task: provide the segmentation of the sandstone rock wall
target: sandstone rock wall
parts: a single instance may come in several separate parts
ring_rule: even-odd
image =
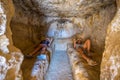
[[[85,37],[86,38],[90,38],[92,42],[92,51],[96,52],[97,53],[102,53],[104,49],[105,43],[104,44],[105,40],[106,34],[108,24],[110,23],[114,16],[116,12],[116,9],[115,0],[90,0],[92,1],[85,0],[87,1],[83,0],[73,1],[74,0],[69,1],[65,0],[55,0],[51,2],[51,0],[28,0],[12,0],[14,1],[15,9],[15,14],[13,18],[11,23],[11,27],[13,34],[13,41],[15,45],[16,46],[21,49],[24,53],[30,52],[33,48],[30,47],[34,45],[35,44],[37,44],[42,37],[46,35],[48,29],[50,24],[57,20],[65,19],[71,21],[71,23],[75,24],[79,27],[81,28],[81,33],[84,33]],[[75,4],[78,3],[77,5]],[[65,7],[64,9],[62,8]],[[114,29],[117,30],[119,29]],[[28,48],[28,52],[27,50]],[[63,6],[64,5],[66,6]],[[11,37],[10,38],[11,40]],[[103,59],[104,61],[104,58]]]
[[[92,51],[99,53],[102,53],[104,49],[105,41],[106,33],[108,24],[110,23],[114,16],[116,12],[116,8],[115,4],[111,4],[113,5],[110,5],[104,8],[100,9],[101,10],[97,13],[91,14],[93,15],[89,15],[85,18],[77,17],[66,17],[60,18],[59,16],[57,17],[46,17],[45,20],[47,22],[48,26],[53,23],[54,24],[57,20],[59,23],[59,20],[66,19],[66,23],[67,21],[71,21],[72,24],[77,25],[73,27],[77,27],[76,26],[80,28],[81,29],[77,32],[82,33],[83,33],[85,37],[86,38],[90,38],[92,43]]]
[[[84,33],[86,38],[89,37],[92,41],[92,49],[97,52],[101,54],[104,49],[104,44],[105,46],[105,50],[103,54],[103,57],[101,65],[101,80],[119,80],[120,76],[119,74],[120,68],[119,70],[120,64],[119,56],[120,48],[120,38],[119,40],[120,34],[119,20],[120,8],[120,0],[117,0],[117,12],[115,18],[114,16],[116,11],[115,0],[90,0],[92,1],[84,0],[70,0],[72,1],[64,0],[38,0],[26,0],[28,1],[22,0],[13,0],[15,5],[16,10],[15,11],[15,16],[14,13],[14,9],[13,4],[11,0],[1,0],[0,3],[0,71],[0,79],[11,80],[22,80],[22,74],[21,76],[20,66],[22,62],[23,58],[23,56],[20,51],[20,50],[16,48],[13,44],[13,42],[19,48],[23,51],[27,49],[33,44],[34,44],[38,43],[42,36],[45,36],[49,26],[49,24],[55,20],[65,19],[69,20],[74,24],[81,28],[82,32]],[[10,27],[10,22],[13,15],[14,15],[11,25],[11,30]],[[107,26],[109,24],[107,35],[107,38],[106,35]],[[11,36],[13,31],[13,41]],[[112,21],[111,23],[110,24],[111,19]],[[105,42],[105,38],[106,36],[106,40]],[[114,17],[113,21],[112,19]],[[12,28],[12,33],[11,31]]]
[[[14,10],[13,4],[11,0],[7,1],[9,0],[1,0],[0,3],[0,80],[22,80],[22,75],[20,70],[20,66],[22,62],[23,58],[22,54],[19,49],[18,49],[14,46],[12,42],[13,42],[12,39],[11,34],[12,34],[10,29],[10,25],[11,17],[13,16]]]
[[[75,50],[73,49],[75,48],[68,48],[67,53],[69,56],[70,62],[72,67],[73,75],[74,79],[77,80],[81,80],[79,79],[84,80],[90,80],[89,77],[89,76],[85,68],[83,63],[82,62],[79,57],[79,53]]]
[[[120,0],[117,0],[117,12],[114,18],[111,23],[110,23],[108,27],[106,39],[105,44],[105,50],[103,54],[101,66],[101,80],[119,80],[120,78],[120,72],[119,74],[120,68]]]
[[[76,25],[81,28],[82,31],[85,35],[85,37],[89,37],[91,39],[92,43],[92,50],[98,53],[102,53],[102,52],[104,49],[104,44],[106,35],[107,27],[107,26],[110,22],[114,16],[116,11],[116,7],[114,1],[112,2],[107,1],[102,3],[98,1],[98,2],[96,1],[95,3],[91,1],[90,3],[91,3],[92,8],[95,7],[100,7],[96,9],[98,10],[97,11],[93,10],[88,10],[88,8],[91,8],[89,4],[87,7],[87,9],[84,7],[86,2],[86,6],[89,2],[89,0],[87,4],[86,1],[83,1],[78,4],[82,5],[80,8],[81,10],[86,11],[86,12],[82,13],[86,16],[78,16],[76,17],[74,13],[70,13],[71,15],[72,16],[67,16],[68,14],[63,11],[64,13],[64,15],[60,16],[62,15],[55,16],[55,14],[51,15],[52,16],[47,16],[41,15],[41,13],[39,10],[41,9],[39,5],[44,4],[42,5],[46,5],[46,3],[40,3],[35,1],[34,0],[32,4],[31,2],[33,1],[20,1],[14,0],[15,8],[16,8],[15,13],[15,14],[12,20],[11,27],[13,32],[13,36],[14,44],[23,51],[24,51],[30,47],[33,45],[31,44],[37,44],[43,35],[44,36],[45,36],[49,28],[50,24],[55,23],[53,22],[58,21],[62,19],[67,19],[65,20],[71,21],[71,23]],[[54,9],[52,11],[51,9],[48,11],[54,12],[54,10],[56,7],[54,6],[60,6],[60,4],[53,4]],[[70,10],[67,8],[69,11],[73,12],[77,11],[75,9],[71,10]],[[71,5],[67,4],[65,5],[71,7],[69,6]],[[44,11],[45,10],[44,12],[47,11],[45,7]],[[80,12],[78,12],[78,14],[83,14]],[[90,14],[86,15],[88,13],[92,13],[94,14]],[[36,3],[36,7],[35,5],[32,5]],[[75,7],[75,4],[72,6]],[[35,11],[38,9],[38,12]],[[21,43],[21,44],[19,43],[20,41]],[[30,52],[29,49],[28,52]],[[99,4],[98,6],[96,5]],[[46,7],[48,7],[47,5]],[[62,9],[58,9],[60,10]],[[61,11],[57,11],[59,12]],[[85,14],[83,13],[87,13]],[[87,10],[84,10],[85,9]]]
[[[30,11],[31,13],[35,13],[34,12],[38,14],[39,15],[52,16],[68,17],[76,16],[83,17],[84,17],[88,15],[90,15],[97,12],[98,11],[102,8],[107,6],[108,5],[112,4],[116,1],[114,0],[89,0],[91,1],[85,0],[70,0],[72,1],[66,0],[29,0],[25,1],[19,0],[13,0],[15,4],[18,4],[16,5],[21,6],[22,9],[26,12],[26,11]]]

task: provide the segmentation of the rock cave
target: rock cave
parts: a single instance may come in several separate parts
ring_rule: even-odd
[[[120,80],[120,73],[119,75],[120,67],[120,23],[120,0],[0,0],[0,80]],[[92,54],[91,59],[97,62],[97,65],[93,66],[88,65],[87,61],[85,61],[78,51],[73,47],[73,39],[77,37],[77,38],[81,37],[85,39],[90,39],[91,43],[91,47],[90,51]],[[29,54],[39,45],[41,41],[47,37],[53,39],[50,46],[47,49],[47,53],[48,61],[47,59],[43,61],[37,60],[39,51],[32,57],[25,57]]]

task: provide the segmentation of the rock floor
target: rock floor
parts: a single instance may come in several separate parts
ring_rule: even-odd
[[[61,51],[57,49],[52,55],[51,59],[51,63],[50,63],[48,71],[45,77],[45,80],[74,80],[72,74],[71,66],[69,61],[70,61],[68,56],[66,52],[67,51]],[[101,53],[96,53],[92,52],[95,54],[91,55],[94,57],[90,58],[96,61],[97,61],[98,65],[96,66],[89,66],[85,60],[81,57],[80,56],[81,63],[85,64],[84,65],[84,69],[85,68],[89,76],[89,80],[100,80],[100,67],[101,57],[102,57]],[[34,58],[29,59],[25,58],[23,62],[21,67],[23,72],[23,79],[25,80],[29,80],[31,79],[30,74],[31,76],[31,71],[33,67],[36,60],[36,56],[34,56]],[[33,48],[28,49],[31,50],[33,50]]]
[[[46,79],[44,80],[73,80],[72,74],[71,67],[69,63],[69,59],[65,51],[55,51],[57,52],[53,54],[51,63],[49,67],[48,74],[47,72]],[[97,66],[93,66],[93,67],[88,65],[86,61],[82,58],[79,59],[81,59],[81,63],[84,63],[84,66],[87,71],[88,75],[89,75],[89,79],[92,80],[100,80],[100,66],[101,58],[101,54],[98,54],[96,53],[92,55],[95,57],[91,58],[96,61],[97,61],[98,65]],[[25,58],[23,62],[21,67],[23,72],[23,80],[30,80],[31,76],[30,78],[31,71],[33,67],[36,60],[36,57],[35,57],[31,59],[29,59]]]
[[[66,51],[55,51],[53,54],[52,58],[48,71],[46,75],[45,80],[73,80],[72,72],[70,62],[69,64],[69,59],[67,54]]]

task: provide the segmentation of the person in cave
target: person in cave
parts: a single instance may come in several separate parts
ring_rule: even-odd
[[[48,52],[46,47],[42,47],[37,57],[37,60],[46,60],[47,59],[48,61],[47,54]]]
[[[46,39],[41,41],[39,45],[36,47],[34,51],[26,55],[26,57],[33,57],[33,55],[35,55],[38,51],[44,47],[47,47],[45,48],[50,47],[51,44],[53,40],[52,38],[50,39],[51,38],[46,38]]]
[[[90,49],[91,43],[90,39],[88,39],[84,41],[83,40],[82,38],[77,38],[79,39],[74,39],[73,42],[73,46],[80,54],[88,63],[88,65],[94,66],[98,64],[97,63],[88,57],[91,56]]]

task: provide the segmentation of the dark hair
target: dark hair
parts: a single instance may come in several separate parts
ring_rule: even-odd
[[[77,44],[81,44],[82,43],[82,39],[80,39],[76,41]],[[80,42],[81,43],[78,42],[79,40]]]
[[[49,43],[51,43],[47,40],[43,40],[39,43],[42,44],[46,44],[48,46]]]

